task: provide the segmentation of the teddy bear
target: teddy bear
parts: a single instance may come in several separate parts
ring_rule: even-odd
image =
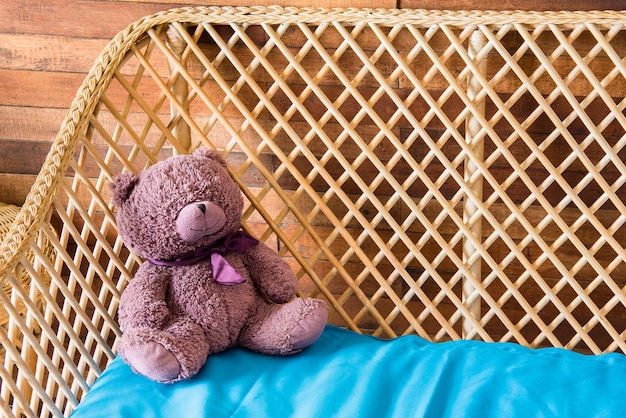
[[[191,378],[200,370],[209,356],[235,346],[270,355],[286,355],[296,353],[315,342],[321,334],[327,322],[328,307],[324,299],[297,297],[297,278],[285,260],[265,244],[240,229],[244,196],[228,172],[225,160],[216,151],[200,148],[191,154],[173,156],[155,164],[138,174],[124,172],[116,176],[111,184],[112,202],[117,209],[116,220],[119,233],[126,246],[144,260],[121,295],[117,319],[123,332],[118,348],[119,355],[136,372],[158,382],[170,383]]]

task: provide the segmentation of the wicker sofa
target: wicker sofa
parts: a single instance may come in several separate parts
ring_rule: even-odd
[[[0,296],[8,317],[0,332],[4,352],[0,366],[0,408],[6,416],[65,416],[74,410],[115,356],[116,343],[121,333],[115,318],[120,294],[141,261],[126,249],[118,236],[107,184],[122,170],[137,172],[165,157],[204,146],[222,151],[247,201],[243,227],[272,246],[291,263],[299,278],[302,295],[325,298],[331,306],[330,325],[383,338],[414,335],[436,342],[467,340],[514,343],[531,348],[554,347],[595,355],[626,352],[626,206],[626,115],[626,28],[626,14],[619,12],[510,12],[206,7],[175,9],[141,19],[116,36],[101,54],[79,90],[36,181],[0,246]],[[26,285],[16,272],[28,272]]]

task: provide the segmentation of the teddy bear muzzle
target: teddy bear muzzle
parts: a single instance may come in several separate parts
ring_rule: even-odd
[[[214,203],[205,201],[194,202],[185,206],[180,212],[176,220],[176,230],[180,238],[184,241],[190,243],[194,243],[204,237],[219,231],[226,224],[226,216],[223,210]]]

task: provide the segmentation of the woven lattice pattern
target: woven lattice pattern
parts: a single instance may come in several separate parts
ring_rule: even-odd
[[[385,337],[414,333],[436,341],[465,338],[515,342],[533,347],[554,346],[589,352],[626,351],[626,254],[625,161],[626,15],[619,13],[445,13],[418,11],[205,8],[175,10],[140,21],[113,40],[83,84],[24,208],[0,249],[0,271],[12,281],[10,270],[18,264],[35,271],[20,253],[30,247],[53,279],[42,291],[48,304],[37,307],[21,292],[31,311],[29,318],[44,326],[32,333],[18,314],[10,318],[38,353],[37,365],[29,367],[7,334],[0,332],[8,353],[4,368],[0,366],[3,411],[9,416],[67,415],[113,356],[120,332],[114,320],[120,293],[141,261],[128,252],[117,235],[107,184],[122,169],[137,172],[159,160],[203,146],[222,151],[246,197],[245,228],[277,249],[299,275],[301,293],[327,299],[332,307],[330,323]],[[55,247],[56,257],[47,256],[36,245],[42,234]],[[58,232],[39,227],[48,217]]]

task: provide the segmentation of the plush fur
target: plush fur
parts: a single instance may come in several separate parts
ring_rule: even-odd
[[[159,382],[172,382],[193,377],[205,363],[207,356],[237,345],[262,353],[284,355],[299,351],[317,340],[325,325],[327,317],[327,304],[321,299],[296,297],[297,279],[285,261],[262,242],[241,251],[225,251],[222,255],[243,283],[222,284],[216,281],[210,257],[185,265],[159,265],[158,260],[173,260],[200,248],[207,247],[239,230],[244,200],[237,185],[228,175],[225,161],[216,153],[201,149],[190,155],[172,157],[149,168],[139,175],[124,173],[117,176],[111,187],[113,202],[118,209],[117,220],[119,231],[126,245],[140,257],[158,261],[142,263],[120,299],[119,322],[124,333],[119,348],[122,358],[137,372]]]

